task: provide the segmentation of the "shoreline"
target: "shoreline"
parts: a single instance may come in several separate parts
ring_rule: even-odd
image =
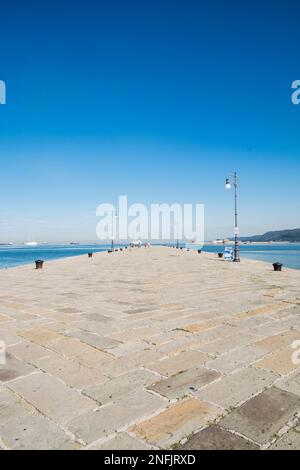
[[[87,253],[82,254],[75,254],[71,256],[60,257],[47,260],[44,260],[44,266],[49,264],[78,259],[87,257]],[[13,270],[18,270],[27,268],[32,267],[31,270],[36,271],[34,261],[30,261],[25,263],[19,264],[16,266],[0,267],[0,272],[7,272]],[[245,262],[256,263],[261,264],[265,266],[269,266],[272,270],[272,262],[264,261],[258,259],[247,257],[243,257],[243,255],[240,251],[240,255],[242,259],[241,262],[243,265]],[[217,252],[205,251],[205,247],[202,251],[202,254],[209,255],[212,259],[216,259],[222,263],[222,261],[227,264],[232,264],[231,261],[227,262],[223,260],[218,260],[216,257]],[[93,253],[93,257],[102,254],[107,253],[111,255],[111,253],[108,253],[109,247],[108,248]],[[287,270],[291,271],[300,272],[300,268],[293,268],[283,265],[283,270]],[[152,248],[159,248],[164,249],[169,248],[168,246],[156,245],[152,245]],[[190,248],[189,253],[197,253],[197,249]],[[130,250],[142,250],[145,248],[143,246],[140,248],[133,248]],[[187,249],[179,250],[180,251],[187,252]],[[172,250],[177,251],[177,250],[172,248]]]

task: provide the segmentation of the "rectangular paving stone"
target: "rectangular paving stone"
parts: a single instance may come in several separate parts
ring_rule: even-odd
[[[39,359],[53,355],[53,352],[48,349],[37,344],[27,341],[23,341],[14,345],[9,347],[9,351],[19,359],[28,362],[32,363],[34,360]]]
[[[281,348],[285,346],[291,345],[295,340],[300,340],[300,331],[294,330],[290,330],[284,332],[277,335],[271,336],[261,340],[254,343],[256,347],[257,346],[261,348],[264,348],[267,352],[271,352]]]
[[[278,377],[273,373],[248,367],[249,368],[242,369],[233,374],[222,378],[214,383],[195,393],[199,398],[216,404],[226,409],[245,401],[255,394],[272,384]]]
[[[132,427],[130,429],[136,436],[146,441],[163,448],[168,448],[172,445],[179,442],[182,438],[212,421],[220,414],[221,410],[210,404],[202,402],[194,398],[184,400],[180,401],[158,415]]]
[[[182,330],[192,333],[204,331],[209,330],[219,325],[221,322],[221,321],[217,319],[215,320],[211,320],[206,322],[190,324],[189,325],[181,326]]]
[[[149,364],[148,368],[161,374],[165,376],[170,376],[195,366],[199,366],[205,363],[208,359],[207,355],[199,351],[189,350],[190,351],[185,351],[157,362]]]
[[[25,376],[35,371],[35,368],[29,365],[18,359],[10,353],[6,352],[6,364],[0,364],[0,382],[6,382],[14,379],[18,377]]]
[[[28,450],[32,449],[37,450],[63,450],[80,448],[80,446],[70,439],[61,428],[41,415],[33,414],[32,415],[22,416],[18,416],[4,425],[0,423],[0,436],[4,445],[10,449],[17,450]]]
[[[33,329],[29,330],[22,330],[17,332],[19,336],[23,337],[24,338],[29,341],[33,342],[40,345],[46,345],[51,341],[61,338],[61,335],[58,334],[50,330],[44,329]]]
[[[78,392],[68,387],[59,380],[45,373],[36,373],[9,383],[8,388],[14,391],[20,396],[44,414],[53,420],[58,423],[63,424],[75,417],[92,409],[96,408],[96,403],[92,400],[83,396]]]
[[[104,383],[86,388],[83,393],[97,401],[102,405],[114,401],[118,398],[135,390],[141,389],[157,380],[158,376],[150,371],[143,369],[139,369],[123,374]]]
[[[35,361],[35,366],[43,371],[48,373],[63,381],[66,384],[71,387],[81,390],[89,386],[99,384],[104,384],[109,379],[98,371],[82,365],[72,360],[67,359],[54,353],[53,354],[50,359],[48,357],[39,359]]]
[[[121,344],[120,342],[116,340],[109,337],[101,336],[98,335],[90,332],[82,331],[75,331],[77,332],[72,332],[67,335],[68,336],[79,339],[80,341],[100,350],[113,348]]]
[[[148,338],[153,337],[160,334],[161,333],[161,329],[156,327],[151,326],[136,328],[132,328],[132,326],[128,325],[129,329],[113,333],[110,335],[112,338],[121,342],[129,341],[133,338],[144,339]]]
[[[166,405],[166,401],[147,392],[138,390],[138,391],[122,397],[113,402],[94,411],[82,415],[68,423],[68,427],[70,431],[87,443],[91,443],[115,432],[126,426],[130,425],[135,421],[142,418],[143,416],[147,417]]]
[[[276,382],[276,387],[286,391],[294,394],[300,396],[300,372],[299,370],[294,373],[289,375],[288,377],[284,378],[279,381]]]
[[[179,445],[175,450],[258,450],[261,448],[259,446],[240,436],[232,433],[215,425],[212,425],[197,433],[192,435],[183,445]]]
[[[214,369],[224,373],[230,373],[242,367],[250,364],[256,361],[262,357],[266,354],[265,350],[256,346],[251,345],[235,350],[231,351],[228,353],[223,354],[215,359],[207,362],[206,367]]]
[[[242,334],[238,332],[232,335],[220,338],[216,340],[202,345],[200,344],[198,349],[206,353],[217,355],[225,354],[232,350],[238,349],[242,347],[245,347],[250,344],[257,340],[257,336],[250,333],[246,333]]]
[[[114,347],[110,352],[115,356],[119,358],[124,357],[129,354],[138,352],[140,351],[141,352],[152,349],[152,350],[156,349],[154,344],[150,343],[145,340],[139,340],[135,341],[130,341],[123,343],[119,343],[119,345]]]
[[[295,328],[295,319],[290,319],[282,321],[274,321],[265,325],[260,325],[250,329],[251,333],[258,335],[258,341],[262,341],[273,336],[276,336],[290,332]],[[285,345],[286,344],[281,344],[277,345],[272,345],[271,349],[266,348],[271,351]],[[297,330],[295,329],[294,331],[299,331],[299,327],[297,324]]]
[[[221,323],[221,324],[210,329],[193,333],[192,338],[196,344],[200,347],[207,344],[212,342],[218,340],[235,335],[236,335],[241,331],[239,327]],[[190,333],[183,331],[187,335],[191,335]]]
[[[242,312],[235,316],[234,318],[245,318],[252,317],[258,315],[262,315],[275,312],[281,309],[286,308],[286,304],[282,302],[283,303],[278,302],[280,303],[275,303],[259,307],[248,311]]]
[[[248,401],[220,421],[219,425],[224,428],[233,430],[249,438],[262,445],[268,443],[280,429],[290,421],[296,413],[300,411],[300,397],[278,389],[276,387],[272,387]]]
[[[294,351],[290,346],[281,349],[273,353],[272,355],[265,358],[255,364],[255,367],[271,371],[277,374],[285,375],[295,369],[299,368],[299,364],[294,364],[292,358]]]
[[[111,319],[108,317],[99,313],[95,312],[91,313],[89,313],[84,315],[84,319],[85,318],[89,320],[97,322],[102,324],[105,323],[110,322]]]
[[[170,399],[177,399],[182,398],[192,392],[196,391],[205,385],[215,380],[221,376],[219,372],[209,370],[203,367],[195,367],[197,368],[192,368],[166,379],[159,381],[152,385],[147,387],[149,391],[150,389]]]
[[[149,348],[148,350],[140,351],[135,352],[114,360],[102,365],[103,364],[99,365],[99,370],[104,374],[110,377],[116,377],[120,375],[143,366],[150,369],[149,364],[158,359],[162,357],[162,353],[153,349]]]
[[[66,356],[68,358],[73,359],[84,365],[88,367],[92,367],[109,362],[113,360],[113,356],[107,353],[94,348],[76,339],[70,338],[65,337],[65,338],[54,341],[49,344],[48,343],[48,347],[59,354]]]

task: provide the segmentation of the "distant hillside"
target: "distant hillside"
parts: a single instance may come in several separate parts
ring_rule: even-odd
[[[242,237],[241,239],[242,241],[261,242],[300,242],[300,228],[296,229],[295,229],[275,231],[266,232],[266,233],[262,235],[258,235],[247,237]]]

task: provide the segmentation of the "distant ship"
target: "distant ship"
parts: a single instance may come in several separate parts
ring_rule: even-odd
[[[79,242],[70,242],[70,245],[79,245]]]
[[[24,243],[24,245],[29,246],[37,246],[38,244],[38,242],[34,241],[30,241],[32,242],[28,242]]]

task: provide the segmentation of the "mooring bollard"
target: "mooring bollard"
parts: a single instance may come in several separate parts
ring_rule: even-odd
[[[221,258],[223,258],[223,253],[218,253],[218,257]]]
[[[92,258],[93,254],[94,253],[88,253],[88,257],[91,258]]]
[[[110,249],[109,248],[108,253],[112,253],[114,251]]]
[[[198,250],[198,254],[201,254],[202,252],[202,250]]]
[[[277,262],[273,264],[274,271],[282,271],[282,264],[278,262]]]
[[[43,265],[44,261],[42,260],[37,260],[35,261],[36,269],[42,269],[43,267]]]

